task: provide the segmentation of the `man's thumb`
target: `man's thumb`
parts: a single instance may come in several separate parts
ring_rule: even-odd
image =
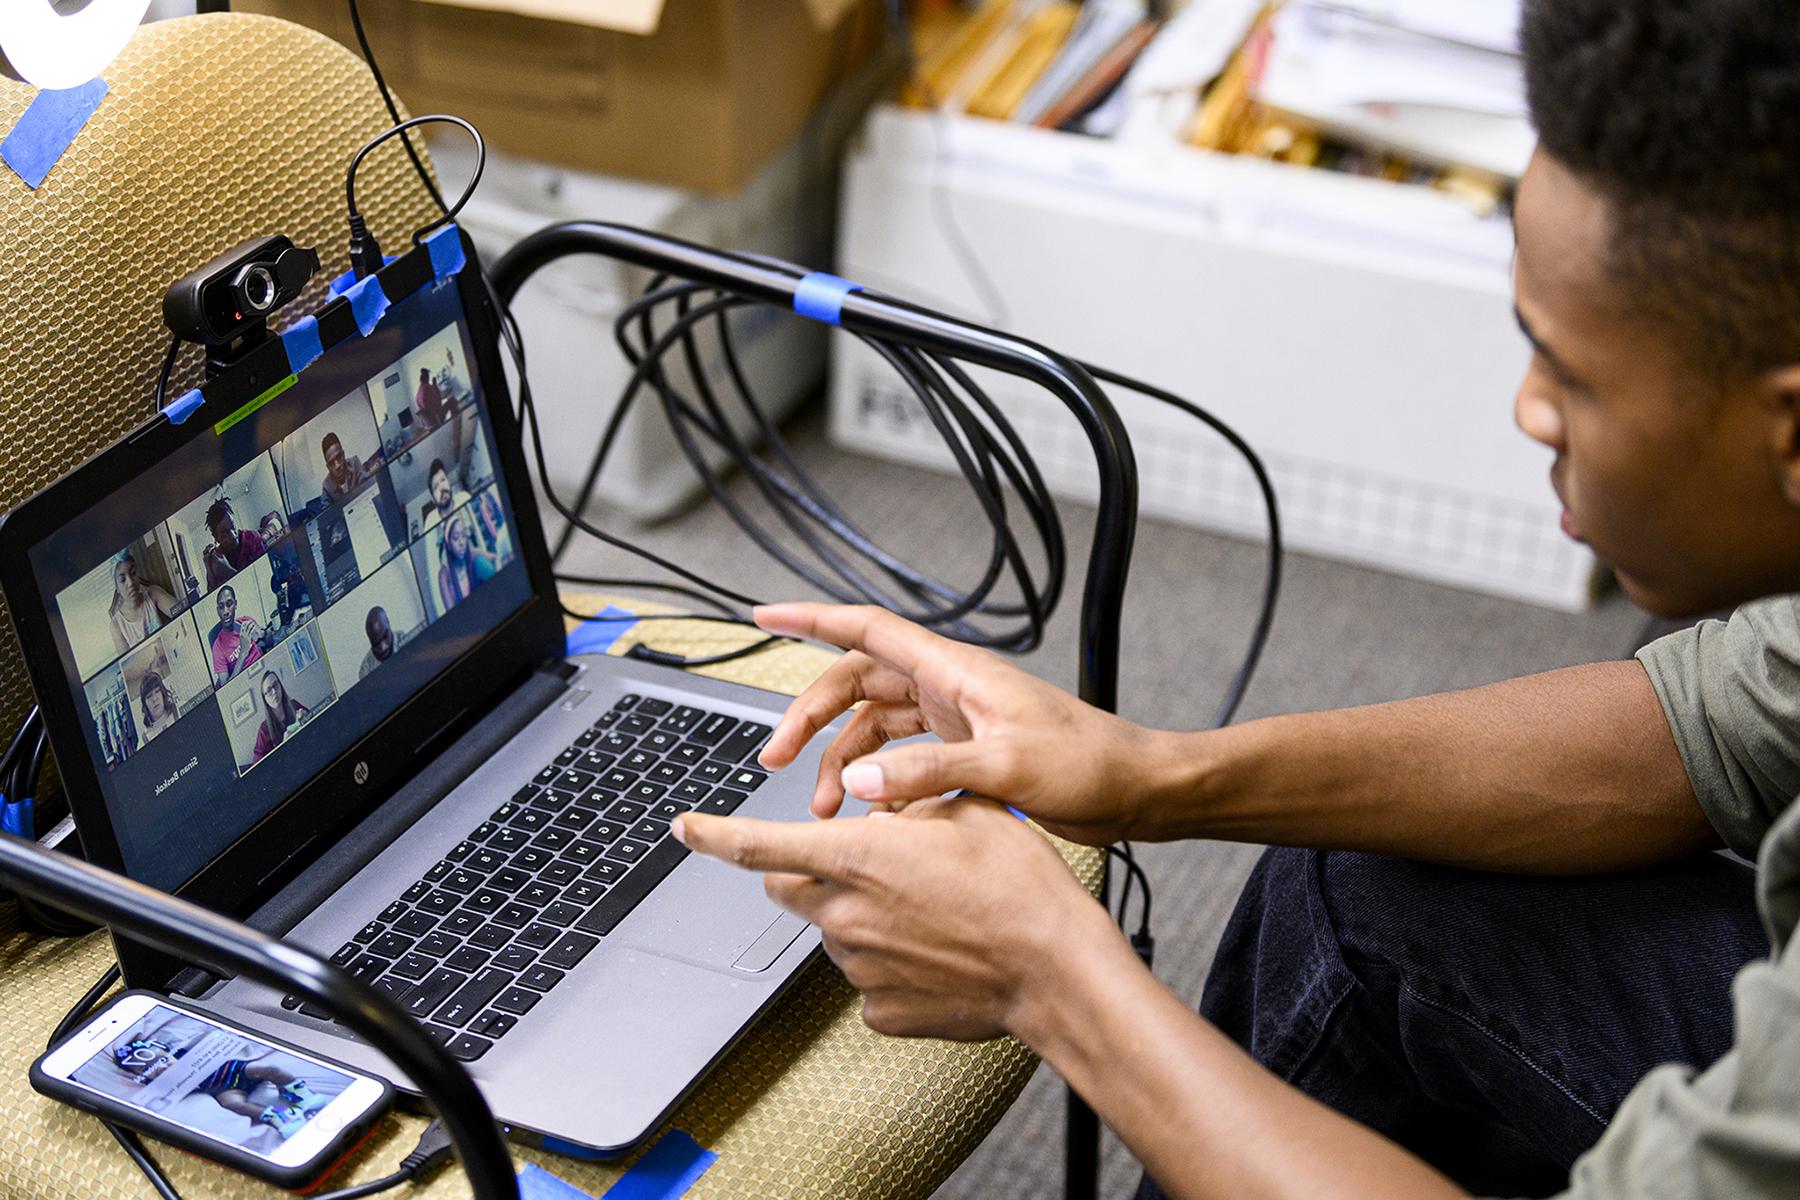
[[[902,803],[964,789],[992,796],[1002,796],[1012,778],[1012,747],[996,738],[982,741],[969,740],[951,743],[923,742],[892,748],[852,761],[841,772],[841,782],[846,792],[862,801]]]

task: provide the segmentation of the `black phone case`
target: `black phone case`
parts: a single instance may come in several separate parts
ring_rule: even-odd
[[[306,1190],[317,1184],[372,1130],[392,1106],[394,1091],[388,1082],[262,1032],[223,1020],[202,1010],[150,991],[135,988],[121,993],[82,1024],[77,1033],[88,1029],[126,996],[145,995],[170,1008],[285,1051],[322,1062],[349,1075],[376,1079],[383,1086],[380,1098],[361,1117],[347,1125],[308,1162],[287,1170],[231,1145],[195,1134],[191,1130],[45,1073],[43,1061],[58,1048],[53,1046],[32,1063],[28,1075],[32,1087],[39,1093],[194,1154],[290,1191]]]

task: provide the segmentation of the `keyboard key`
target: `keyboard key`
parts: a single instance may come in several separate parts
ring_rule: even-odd
[[[510,900],[510,896],[491,888],[484,888],[471,895],[464,903],[464,908],[489,918]]]
[[[417,953],[434,958],[442,958],[454,952],[462,943],[458,939],[441,932],[433,932],[420,940],[414,948]]]
[[[528,968],[537,956],[531,948],[513,944],[495,954],[492,965],[496,968],[516,974]]]
[[[282,1008],[292,1011],[299,1008],[302,1003],[301,997],[291,993],[283,996],[280,1003]]]
[[[571,747],[559,753],[553,761],[555,766],[564,767],[572,765],[581,756],[578,748]]]
[[[598,815],[593,809],[576,806],[571,806],[555,816],[555,825],[560,828],[577,831],[584,829],[596,819]]]
[[[438,919],[430,913],[416,910],[404,914],[392,927],[397,931],[411,937],[420,937],[438,925]]]
[[[515,804],[522,805],[529,804],[539,790],[536,784],[528,784],[523,786],[514,793],[512,800]]]
[[[595,723],[590,732],[597,734],[615,725],[622,714],[614,711],[609,711],[601,716]]]
[[[356,943],[367,944],[373,941],[384,933],[387,927],[380,921],[371,921],[361,928],[356,934],[352,935],[352,941]],[[388,911],[394,910],[391,905]]]
[[[621,718],[615,728],[622,733],[636,736],[650,732],[654,727],[654,723],[651,719],[640,714],[631,714]]]
[[[423,979],[438,967],[438,962],[424,955],[416,953],[409,953],[393,963],[392,973],[400,978],[416,981]]]
[[[554,944],[543,952],[542,961],[565,970],[573,968],[599,943],[599,939],[580,932],[570,931],[562,934]]]
[[[547,786],[556,781],[562,772],[562,768],[554,764],[550,764],[541,769],[533,779],[533,783],[539,786]]]
[[[463,860],[463,865],[472,871],[480,871],[484,875],[496,870],[506,861],[506,856],[489,846],[483,846],[474,853]]]
[[[427,871],[422,878],[425,882],[437,883],[450,873],[453,865],[448,860],[439,862]]]
[[[454,971],[473,972],[486,965],[490,957],[489,952],[470,946],[462,946],[444,960],[445,966]]]
[[[635,746],[637,740],[633,737],[616,731],[606,734],[595,743],[595,747],[606,753],[618,755],[628,752]]]
[[[446,1046],[447,1051],[452,1057],[465,1062],[472,1062],[478,1060],[494,1044],[489,1040],[466,1033],[462,1033],[453,1038]]]
[[[674,787],[670,794],[672,798],[690,805],[699,804],[711,794],[713,788],[697,780],[689,779],[682,782]]]
[[[456,863],[461,863],[471,855],[476,849],[476,844],[466,840],[459,843],[446,852],[446,860]]]
[[[718,788],[696,806],[696,811],[719,815],[730,815],[747,797],[747,793],[727,788]]]
[[[539,876],[541,880],[561,888],[577,880],[580,872],[580,865],[572,861],[558,860],[547,865]]]
[[[357,941],[353,940],[346,943],[330,956],[330,962],[338,966],[346,966],[362,954],[362,948]]]
[[[534,832],[545,827],[551,819],[551,814],[541,809],[532,808],[523,810],[510,823],[513,828]]]
[[[738,727],[737,719],[720,714],[709,714],[692,730],[691,739],[707,746],[714,746],[720,743]]]
[[[669,752],[682,743],[681,737],[675,732],[665,729],[651,732],[639,740],[639,748],[661,755]]]
[[[514,983],[514,975],[490,966],[478,972],[457,990],[434,1014],[434,1019],[453,1026],[463,1025],[483,1010],[503,990]]]
[[[602,787],[616,792],[620,792],[637,782],[637,776],[621,767],[616,766],[599,776],[599,782]]]
[[[692,778],[710,784],[722,783],[733,769],[733,765],[710,759],[695,766],[690,774]]]
[[[514,902],[509,902],[493,914],[494,923],[519,930],[536,919],[536,909]]]
[[[389,959],[399,958],[413,947],[414,939],[390,931],[378,937],[368,944],[368,952]]]
[[[585,910],[583,906],[559,900],[546,906],[539,915],[540,920],[548,924],[566,927],[582,916]]]
[[[647,782],[640,782],[627,789],[624,794],[627,799],[648,805],[660,800],[666,795],[668,790],[666,786]]]
[[[517,986],[513,986],[506,989],[494,1002],[494,1007],[504,1012],[522,1015],[528,1012],[541,998],[541,994]]]
[[[612,767],[617,760],[615,756],[596,749],[590,749],[582,755],[578,764],[582,769],[599,774]]]
[[[577,930],[601,936],[609,934],[649,892],[669,874],[687,855],[687,849],[674,839],[666,839],[643,855],[642,860],[635,868],[625,873],[600,901],[576,925]],[[622,841],[619,845],[637,845]]]
[[[641,748],[632,751],[619,760],[618,765],[624,769],[641,775],[653,767],[660,761],[657,755]]]
[[[636,824],[629,832],[628,837],[649,844],[654,844],[668,834],[670,825],[662,821],[646,818]]]
[[[562,771],[554,786],[578,794],[593,784],[595,777],[594,773],[574,768],[569,768]]]
[[[625,825],[621,822],[609,819],[603,819],[591,822],[581,835],[584,839],[604,845],[612,842],[624,831]]]
[[[552,788],[542,792],[533,800],[533,808],[545,812],[552,813],[559,811],[574,799],[572,794],[566,791]]]
[[[590,729],[575,739],[575,745],[585,748],[590,746],[593,741],[597,739],[600,735],[599,729]]]
[[[470,944],[485,950],[497,950],[507,945],[511,939],[514,931],[502,925],[490,922],[484,925],[469,936]]]
[[[520,986],[544,993],[550,990],[565,977],[565,972],[550,966],[540,965],[528,970],[519,976],[517,981]]]
[[[588,880],[577,880],[569,885],[561,897],[564,901],[585,907],[597,902],[604,893],[605,889],[604,885]]]
[[[600,846],[588,841],[579,841],[572,844],[563,851],[563,859],[576,866],[584,866],[596,860],[601,852]]]
[[[530,881],[531,877],[525,870],[509,866],[496,871],[488,880],[489,886],[497,891],[508,893],[514,893]]]
[[[440,916],[446,915],[460,904],[460,897],[454,893],[439,889],[435,889],[419,902],[419,909]]]
[[[451,1039],[456,1036],[455,1031],[441,1026],[427,1022],[420,1025],[422,1029],[441,1044],[447,1046]]]
[[[662,728],[686,734],[693,730],[708,715],[702,710],[686,704],[678,707],[661,722]]]
[[[498,830],[489,840],[489,845],[502,852],[511,853],[523,848],[530,840],[530,833],[519,828],[507,827]]]
[[[599,811],[603,811],[619,800],[619,793],[602,788],[594,788],[584,793],[576,799],[576,804]]]
[[[707,757],[707,748],[696,743],[682,743],[670,749],[667,756],[674,761],[687,766],[695,765]]]
[[[430,889],[429,884],[422,880],[413,884],[402,895],[401,900],[407,903],[414,903],[425,895]]]
[[[620,800],[606,810],[609,818],[628,825],[643,817],[648,811],[647,806],[635,801]]]
[[[484,821],[471,832],[467,840],[479,843],[485,842],[499,827],[490,821]]]
[[[653,808],[652,814],[655,819],[663,821],[671,821],[683,812],[690,811],[691,805],[670,799],[661,802]]]
[[[438,927],[441,931],[453,937],[468,938],[485,923],[485,919],[481,914],[467,910],[460,910],[445,917]]]
[[[508,824],[514,816],[525,809],[524,805],[517,804],[509,801],[500,805],[490,816],[490,820],[497,824]]]
[[[533,841],[533,845],[553,853],[561,850],[575,839],[576,834],[561,826],[554,826],[541,831]]]
[[[444,889],[462,894],[472,893],[485,883],[486,877],[478,873],[459,868],[452,871],[441,880],[441,885]]]
[[[765,772],[749,768],[741,767],[731,772],[726,781],[730,787],[746,792],[752,792],[767,780],[768,776]]]
[[[468,1028],[471,1033],[496,1039],[502,1036],[516,1024],[517,1018],[512,1015],[490,1010],[476,1019]]]
[[[765,724],[744,722],[712,751],[714,757],[736,764],[748,761],[765,745],[773,729]]]
[[[404,1007],[408,1014],[421,1019],[430,1015],[456,990],[466,981],[467,976],[442,968],[435,969],[407,995]]]
[[[559,889],[547,884],[535,881],[522,888],[515,899],[525,904],[540,908],[559,898]]]
[[[624,865],[602,857],[586,868],[583,873],[583,878],[609,886],[616,884],[625,874],[627,869]]]
[[[411,990],[413,983],[389,973],[374,982],[372,988],[398,1001],[402,1001]]]
[[[647,779],[652,782],[668,785],[676,784],[686,776],[686,770],[682,765],[666,762],[662,762],[653,767],[647,775]]]
[[[523,849],[511,859],[510,865],[524,871],[534,873],[553,860],[555,856],[549,850],[536,846]]]
[[[375,918],[379,922],[390,924],[406,911],[406,905],[399,901],[392,902]]]
[[[616,710],[621,711],[633,709],[639,704],[642,698],[634,693],[627,693],[619,698],[612,707]]]
[[[673,705],[669,701],[657,698],[645,698],[636,705],[636,711],[652,717],[661,717],[672,711]]]
[[[516,940],[521,944],[540,950],[552,944],[561,935],[562,930],[539,922],[529,926],[518,933]]]

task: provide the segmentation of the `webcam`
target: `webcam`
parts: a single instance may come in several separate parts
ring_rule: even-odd
[[[287,236],[275,235],[250,239],[178,280],[166,291],[163,307],[165,323],[181,339],[207,346],[211,358],[224,358],[233,350],[247,349],[265,336],[267,318],[298,295],[320,267],[319,259],[314,249],[296,247]]]

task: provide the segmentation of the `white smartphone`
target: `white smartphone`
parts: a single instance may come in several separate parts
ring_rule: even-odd
[[[392,1103],[393,1089],[386,1081],[232,1025],[154,993],[129,990],[96,1014],[86,1025],[33,1063],[29,1079],[37,1091],[201,1156],[219,1161],[283,1188],[302,1191],[322,1180],[374,1127]]]

